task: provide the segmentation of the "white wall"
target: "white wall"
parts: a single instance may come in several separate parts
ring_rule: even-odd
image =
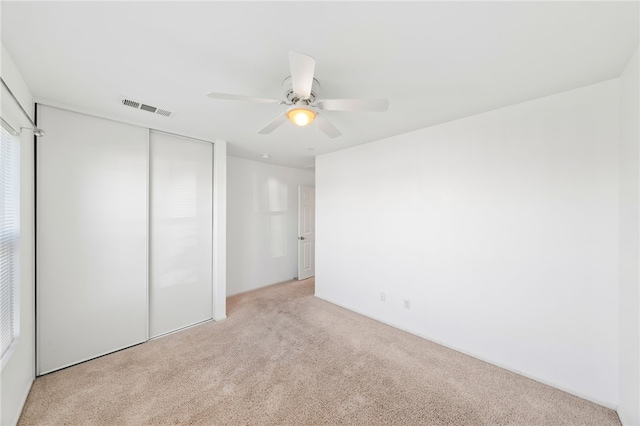
[[[0,424],[4,425],[16,423],[35,376],[35,352],[34,307],[34,194],[34,178],[33,133],[25,130],[20,136],[21,146],[20,176],[21,182],[20,220],[21,226],[20,251],[20,332],[17,345],[9,360],[0,373]],[[29,90],[7,51],[1,46],[1,76],[28,113],[33,117],[33,101]],[[2,101],[1,116],[17,130],[23,126],[32,127],[2,87]]]
[[[618,315],[617,262],[618,228],[617,181],[619,106],[618,80],[613,80],[485,113],[318,157],[316,163],[316,296],[614,408],[618,401]],[[410,309],[403,309],[403,299],[410,299]],[[386,302],[380,302],[380,292],[386,293]]]
[[[621,123],[620,128],[619,177],[619,280],[620,378],[620,398],[618,413],[624,425],[640,425],[640,250],[640,134],[639,81],[640,77],[638,49],[634,55],[622,74],[620,80],[620,101]]]
[[[218,321],[226,318],[226,302],[227,280],[226,263],[227,255],[226,251],[227,229],[227,141],[216,139],[214,146],[213,191],[213,305],[214,320]]]
[[[274,165],[228,156],[227,171],[228,186],[227,211],[227,295],[231,295],[292,279],[297,275],[297,261],[298,185],[314,186],[314,173],[310,171]]]

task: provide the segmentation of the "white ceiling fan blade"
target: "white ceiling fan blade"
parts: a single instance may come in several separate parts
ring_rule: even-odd
[[[312,57],[292,51],[289,54],[290,67],[293,93],[304,99],[308,99],[310,96],[312,87],[316,61]]]
[[[215,99],[232,100],[254,102],[259,103],[276,104],[284,103],[279,100],[265,98],[244,96],[242,95],[235,95],[211,92],[206,95],[210,98]]]
[[[321,109],[337,111],[377,111],[381,112],[387,110],[389,106],[389,101],[386,99],[326,99],[318,101],[318,104]]]
[[[316,116],[317,124],[318,126],[328,137],[333,138],[340,136],[342,133],[329,121],[323,116],[318,113]]]
[[[281,115],[277,116],[274,120],[269,123],[257,133],[261,134],[266,134],[270,133],[284,123],[288,119],[286,115],[286,113],[282,113]]]

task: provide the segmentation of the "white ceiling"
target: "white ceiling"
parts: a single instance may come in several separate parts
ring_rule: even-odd
[[[141,2],[1,2],[2,40],[37,101],[66,107],[206,140],[227,139],[231,155],[295,167],[314,164],[314,156],[474,114],[617,77],[639,43],[639,2],[630,2]],[[258,131],[287,107],[210,99],[204,95],[210,91],[281,99],[281,82],[289,74],[288,51],[298,51],[315,57],[321,98],[388,98],[391,106],[386,113],[326,111],[325,115],[344,135],[331,140],[312,126],[302,129],[286,123],[269,135],[257,135]],[[120,105],[120,95],[177,112],[171,119]],[[259,156],[266,152],[273,156],[267,161]]]

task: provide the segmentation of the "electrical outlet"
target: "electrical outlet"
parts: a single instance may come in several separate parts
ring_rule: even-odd
[[[383,292],[381,292],[380,295],[380,300],[381,302],[385,302],[386,300],[386,294]]]
[[[410,300],[408,299],[404,299],[404,308],[406,309],[410,309]]]

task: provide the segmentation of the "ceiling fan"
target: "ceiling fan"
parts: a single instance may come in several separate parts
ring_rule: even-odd
[[[234,100],[281,105],[289,105],[288,110],[277,117],[260,130],[258,134],[266,134],[270,133],[281,125],[288,119],[297,126],[306,126],[315,120],[319,129],[331,138],[339,137],[342,133],[322,115],[319,111],[387,111],[389,103],[387,99],[319,99],[317,95],[320,87],[318,80],[314,79],[315,61],[312,57],[296,52],[289,52],[290,74],[283,82],[284,92],[284,100],[280,100],[210,92],[207,96],[214,99]]]

